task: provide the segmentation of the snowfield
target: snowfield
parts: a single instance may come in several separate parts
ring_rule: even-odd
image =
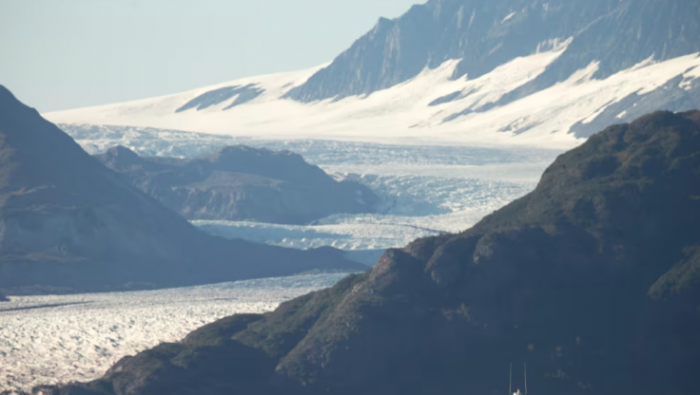
[[[203,325],[236,313],[261,313],[273,310],[281,302],[312,291],[332,286],[346,274],[324,274],[244,281],[203,286],[152,291],[56,296],[13,296],[10,303],[0,303],[0,391],[29,391],[35,385],[96,379],[121,358],[165,342],[178,341],[191,331]]]
[[[43,114],[54,123],[128,126],[211,133],[216,135],[276,139],[297,138],[411,144],[468,144],[486,146],[509,144],[565,149],[578,145],[583,139],[574,132],[596,121],[598,116],[624,103],[635,111],[617,111],[617,119],[626,122],[643,114],[661,109],[657,99],[643,99],[656,91],[689,90],[700,82],[700,55],[692,54],[657,63],[653,57],[603,79],[593,77],[600,67],[598,61],[583,66],[566,80],[519,98],[506,99],[508,94],[534,80],[568,48],[572,39],[555,39],[542,43],[537,53],[511,60],[479,78],[451,78],[459,60],[448,60],[435,69],[427,69],[409,81],[368,95],[303,103],[283,98],[289,90],[304,83],[313,73],[324,66],[304,71],[247,78],[172,95],[123,103]]]

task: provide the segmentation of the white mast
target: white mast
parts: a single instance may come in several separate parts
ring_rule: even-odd
[[[512,393],[512,361],[510,364],[509,387],[509,389],[508,394],[511,395]]]
[[[527,377],[526,362],[524,362],[524,385],[525,395],[527,395],[528,391],[527,390]]]

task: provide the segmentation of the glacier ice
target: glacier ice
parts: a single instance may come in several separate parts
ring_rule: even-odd
[[[83,381],[97,379],[122,356],[131,355],[160,343],[178,341],[195,328],[236,313],[262,313],[272,310],[281,302],[312,291],[331,286],[347,274],[320,274],[312,275],[252,280],[193,287],[148,291],[94,294],[35,296],[14,296],[9,303],[0,303],[0,391],[30,391],[32,386],[79,380]]]
[[[542,171],[562,151],[549,149],[517,147],[493,148],[458,145],[420,145],[295,139],[279,140],[256,139],[134,127],[81,125],[60,125],[63,129],[87,150],[97,154],[115,145],[124,145],[144,156],[167,156],[194,157],[225,145],[242,144],[276,150],[286,149],[300,154],[310,163],[317,165],[337,179],[348,179],[367,185],[384,200],[376,214],[346,215],[340,213],[307,226],[295,226],[248,222],[214,221],[193,221],[195,225],[215,235],[301,249],[330,246],[349,251],[378,250],[403,246],[416,238],[448,232],[459,232],[471,226],[484,216],[532,190]]]

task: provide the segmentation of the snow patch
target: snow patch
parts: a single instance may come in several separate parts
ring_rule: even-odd
[[[700,78],[700,66],[696,66],[684,73],[684,77],[678,87],[685,90],[690,90],[694,81],[698,78]]]

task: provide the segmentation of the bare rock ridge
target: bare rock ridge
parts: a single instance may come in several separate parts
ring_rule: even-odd
[[[503,103],[537,92],[569,77],[575,72],[597,61],[599,68],[595,77],[604,78],[653,57],[657,61],[700,52],[700,10],[694,1],[658,0],[495,0],[486,2],[479,0],[431,0],[424,4],[414,6],[402,16],[393,20],[382,18],[372,30],[359,39],[327,67],[317,72],[304,84],[288,92],[286,97],[304,102],[368,94],[391,87],[415,77],[426,68],[435,68],[448,59],[461,60],[452,77],[475,79],[518,57],[530,55],[551,46],[554,41],[573,40],[564,54],[539,77],[502,99]]]
[[[217,282],[249,278],[287,275],[312,270],[361,270],[364,266],[344,260],[341,252],[330,248],[305,252],[254,244],[238,240],[230,241],[208,235],[196,229],[184,219],[124,180],[120,175],[105,167],[85,152],[68,136],[32,109],[19,102],[6,88],[0,86],[0,289],[6,293],[51,291],[55,292],[117,289],[129,284],[147,284],[151,286],[168,286]]]
[[[67,395],[208,394],[239,393],[270,394],[494,394],[508,391],[508,364],[527,365],[529,391],[550,394],[695,394],[700,363],[700,194],[700,111],[681,113],[657,112],[627,124],[612,126],[590,138],[585,144],[559,157],[546,171],[535,191],[501,209],[461,234],[419,239],[402,249],[389,249],[370,273],[350,276],[333,287],[286,302],[271,314],[231,316],[195,331],[180,343],[165,344],[120,361],[99,381],[43,389],[48,393]],[[523,375],[514,375],[514,386],[522,388]]]
[[[292,224],[305,224],[337,213],[356,213],[372,212],[378,199],[370,189],[360,184],[348,181],[338,182],[317,167],[306,163],[300,155],[285,151],[277,152],[243,146],[228,146],[194,159],[156,158],[142,158],[128,148],[116,147],[96,156],[104,165],[119,173],[132,184],[186,218],[192,220],[247,220],[261,222]]]

